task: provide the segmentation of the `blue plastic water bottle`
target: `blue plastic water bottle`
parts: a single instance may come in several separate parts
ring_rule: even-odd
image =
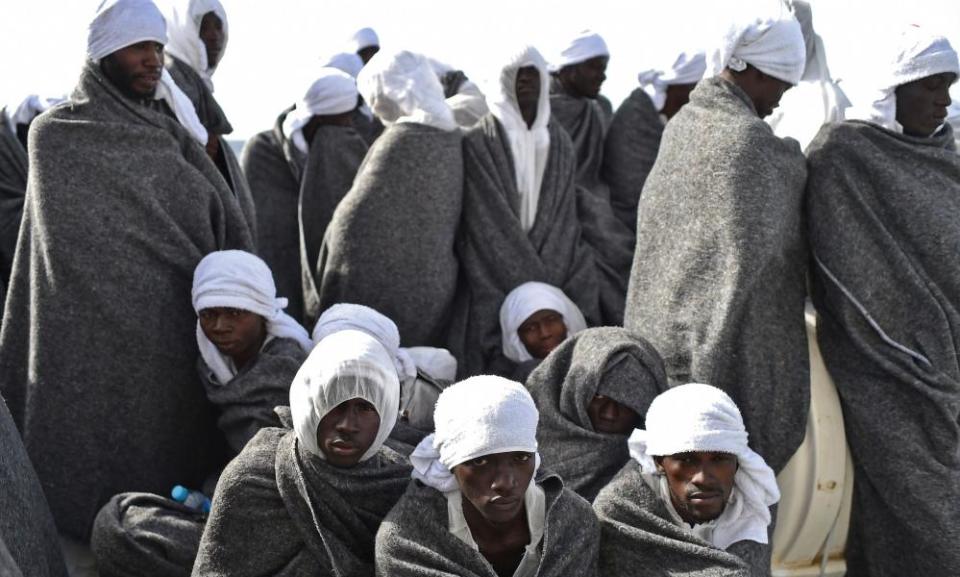
[[[205,513],[209,513],[211,509],[211,500],[199,491],[192,491],[181,485],[176,485],[171,492],[171,497],[176,501],[196,511],[201,511]]]

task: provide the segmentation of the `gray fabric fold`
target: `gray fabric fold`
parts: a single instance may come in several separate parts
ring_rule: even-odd
[[[460,216],[463,192],[463,169],[460,132],[443,130],[420,124],[406,123],[389,126],[369,151],[355,178],[353,186],[338,206],[325,234],[317,269],[321,311],[337,303],[347,302],[366,305],[395,321],[404,346],[445,346],[449,319],[457,286],[458,265],[454,250],[455,236]]]
[[[723,550],[717,548],[673,523],[662,499],[644,481],[637,463],[631,459],[597,497],[593,505],[601,527],[600,573],[606,577],[631,577],[638,575],[653,577],[668,577],[679,575],[686,577],[764,577],[770,575],[770,547],[751,541],[740,541]]]
[[[960,536],[960,312],[960,267],[955,263],[960,240],[960,165],[949,126],[932,138],[913,138],[862,122],[852,121],[824,127],[809,147],[810,174],[807,207],[813,258],[813,297],[819,314],[818,337],[824,360],[839,392],[847,438],[854,464],[853,509],[846,556],[849,577],[873,575],[955,575],[960,564],[960,552],[955,545]]]
[[[189,301],[193,271],[203,256],[218,249],[251,249],[251,235],[236,200],[208,155],[174,119],[123,97],[89,62],[70,101],[38,117],[31,128],[30,169],[25,209],[0,340],[0,388],[21,431],[60,531],[86,541],[95,513],[115,493],[136,490],[161,493],[176,483],[200,482],[207,469],[215,468],[212,445],[220,443],[211,410],[196,373],[196,316]]]
[[[671,383],[701,382],[717,386],[729,394],[741,410],[753,446],[776,472],[782,469],[804,438],[809,402],[809,358],[804,317],[805,273],[808,259],[802,209],[806,170],[805,160],[795,141],[778,139],[756,113],[748,96],[733,84],[716,77],[699,83],[688,103],[666,126],[657,161],[647,180],[639,205],[637,246],[627,303],[626,327],[649,339],[664,358]]]
[[[17,137],[9,130],[5,113],[0,112],[0,308],[1,310],[10,276],[23,209],[28,170],[27,154]]]
[[[353,111],[352,122],[354,127],[366,143],[368,147],[372,145],[385,129],[381,121],[374,116],[367,116],[359,107]]]
[[[622,328],[603,327],[586,330],[564,341],[527,378],[526,385],[537,406],[540,416],[537,433],[538,447],[544,466],[560,475],[568,487],[590,502],[629,459],[626,436],[595,432],[587,410],[588,406],[603,385],[628,392],[629,397],[614,400],[633,408],[642,420],[653,398],[668,388],[662,359],[649,342]],[[624,385],[607,381],[621,374],[640,375]],[[635,369],[628,373],[613,369],[622,368],[627,362]]]

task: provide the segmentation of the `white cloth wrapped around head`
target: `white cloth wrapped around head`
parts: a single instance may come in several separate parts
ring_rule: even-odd
[[[212,78],[218,63],[211,65],[208,61],[206,46],[200,36],[201,24],[205,15],[212,12],[219,18],[222,24],[223,41],[221,58],[226,49],[229,28],[225,10],[219,0],[175,0],[169,3],[167,13],[167,33],[169,37],[166,52],[187,64],[200,75],[205,84],[212,92],[214,88]]]
[[[512,452],[536,453],[536,468],[540,464],[536,434],[539,414],[531,396],[521,384],[498,376],[483,375],[472,377],[450,386],[441,393],[434,412],[435,432],[423,439],[410,456],[414,478],[442,492],[457,490],[459,486],[451,470],[457,465],[485,455]]]
[[[16,134],[16,126],[19,124],[28,125],[33,121],[35,117],[52,107],[67,100],[64,96],[42,97],[32,93],[21,100],[4,107],[3,112],[8,128],[12,133]]]
[[[342,71],[350,75],[355,79],[363,68],[364,64],[360,56],[353,52],[340,52],[320,60],[323,62],[322,66],[326,68],[334,68]]]
[[[367,460],[379,451],[395,426],[399,410],[400,385],[389,354],[377,340],[363,332],[349,330],[337,332],[321,341],[308,357],[294,378],[290,390],[290,408],[297,439],[309,453],[326,460],[318,444],[317,433],[320,422],[330,411],[342,403],[357,398],[365,400],[375,407],[380,419],[378,432],[372,444],[361,457],[361,461]]]
[[[589,30],[583,30],[578,34],[551,60],[550,71],[555,72],[567,66],[578,64],[597,57],[609,57],[610,53],[604,40],[599,34]]]
[[[352,111],[358,104],[358,93],[355,80],[350,74],[336,68],[327,67],[321,69],[303,97],[296,102],[294,109],[287,114],[282,126],[283,134],[292,141],[296,148],[305,154],[310,150],[301,130],[316,115],[334,115]]]
[[[375,31],[369,27],[358,29],[351,37],[349,44],[353,51],[357,52],[365,48],[374,46],[379,47],[379,38]]]
[[[531,281],[514,288],[506,297],[500,309],[500,321],[503,353],[509,359],[518,363],[530,360],[533,358],[520,339],[518,329],[531,315],[541,310],[553,310],[561,314],[567,329],[568,337],[587,329],[586,321],[578,306],[560,289],[547,283]]]
[[[701,80],[706,71],[706,53],[702,52],[682,52],[668,69],[653,69],[642,72],[638,75],[639,84],[646,94],[650,97],[658,111],[662,110],[665,104],[667,88],[672,85],[695,84]]]
[[[387,126],[396,123],[418,123],[449,131],[456,130],[458,126],[451,110],[445,100],[442,86],[429,60],[422,55],[407,51],[388,53],[380,51],[370,60],[358,76],[357,83],[361,94],[376,116]]]
[[[738,540],[747,539],[767,544],[767,529],[771,519],[769,507],[779,501],[780,495],[774,472],[761,457],[748,446],[748,436],[740,411],[731,398],[721,390],[710,385],[693,383],[674,387],[657,396],[651,404],[645,418],[645,430],[635,430],[628,442],[631,456],[638,462],[644,474],[656,474],[656,466],[653,457],[673,455],[688,452],[720,452],[736,455],[739,466],[734,479],[734,491],[739,494],[742,505],[741,513],[716,529],[714,539],[720,542],[721,549]]]
[[[806,52],[802,31],[798,21],[791,15],[781,18],[758,18],[746,23],[736,23],[729,28],[723,38],[721,46],[714,52],[712,59],[714,74],[718,74],[727,68],[737,71],[743,71],[748,64],[768,75],[795,86],[801,79],[805,70]]]
[[[282,310],[287,306],[287,298],[277,298],[274,280],[270,269],[262,259],[248,252],[237,250],[227,250],[210,253],[202,259],[195,269],[192,290],[192,304],[197,313],[205,309],[221,307],[238,309],[254,313],[266,319],[266,334],[280,338],[289,338],[297,341],[304,351],[309,352],[313,345],[306,330],[296,321]],[[204,333],[198,320],[196,332],[199,349],[202,357],[221,384],[227,384],[236,374],[232,362],[222,354]]]

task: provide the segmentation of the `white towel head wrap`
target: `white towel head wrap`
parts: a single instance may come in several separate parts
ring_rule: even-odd
[[[378,36],[372,28],[366,27],[360,29],[353,34],[350,40],[350,47],[356,52],[368,47],[380,45]]]
[[[726,68],[741,72],[749,64],[766,74],[795,86],[801,79],[805,70],[806,50],[799,22],[791,15],[783,18],[758,18],[746,24],[738,23],[730,27],[724,36],[722,44],[712,57],[714,74],[718,74]]]
[[[294,109],[287,114],[282,127],[283,132],[302,153],[307,154],[309,150],[308,145],[301,131],[315,115],[335,115],[351,111],[357,106],[358,94],[355,80],[351,75],[336,68],[321,68],[317,76],[303,97],[297,101]]]
[[[658,111],[662,110],[665,104],[667,88],[672,85],[695,84],[701,80],[706,71],[706,55],[702,52],[682,52],[668,69],[653,69],[642,72],[638,75],[639,84],[646,94],[650,97]]]
[[[355,79],[363,68],[364,64],[360,56],[353,52],[341,52],[332,55],[322,60],[323,62],[322,66],[328,68],[334,68],[342,71],[350,75]]]
[[[748,446],[748,435],[739,410],[731,398],[719,388],[703,384],[687,384],[672,388],[656,397],[648,409],[645,420],[646,430],[635,429],[628,442],[631,456],[638,462],[644,474],[656,474],[654,456],[667,456],[687,452],[720,452],[736,455],[739,466],[734,479],[734,491],[738,493],[742,506],[740,514],[714,531],[715,544],[724,549],[730,544],[745,539],[767,544],[767,529],[771,519],[769,507],[779,501],[780,495],[774,472],[761,457]]]
[[[195,269],[192,290],[192,304],[197,313],[204,309],[219,307],[234,308],[252,312],[264,318],[268,335],[296,340],[304,351],[310,352],[312,344],[305,329],[291,317],[282,311],[287,306],[287,298],[276,298],[276,289],[271,271],[264,261],[250,253],[238,250],[227,250],[210,253],[202,259]],[[198,320],[196,332],[199,349],[202,357],[222,385],[226,384],[237,374],[228,360],[205,335]]]
[[[598,34],[590,30],[583,30],[570,41],[551,62],[550,71],[555,72],[567,66],[578,64],[594,58],[604,56],[609,57],[610,53],[604,39]]]
[[[434,412],[435,432],[423,439],[409,458],[414,468],[412,476],[425,484],[442,492],[457,490],[458,484],[452,472],[453,467],[472,459],[491,454],[522,451],[536,454],[536,468],[541,463],[537,448],[536,431],[539,415],[533,399],[524,387],[518,383],[496,376],[483,375],[470,378],[448,387],[440,395]]]
[[[347,330],[338,332],[321,341],[308,357],[294,378],[290,390],[290,407],[297,438],[307,451],[321,459],[325,457],[317,442],[317,431],[321,420],[333,409],[345,401],[357,398],[364,399],[375,407],[380,418],[379,430],[372,444],[361,457],[362,462],[378,453],[395,425],[399,410],[400,385],[389,354],[377,340],[363,332]]]
[[[458,129],[452,111],[445,101],[443,89],[428,59],[421,55],[407,51],[388,53],[380,51],[370,60],[358,76],[357,83],[361,94],[376,116],[387,126],[396,123],[418,123],[449,131]]]
[[[28,125],[40,114],[52,107],[67,100],[64,96],[47,97],[42,97],[36,94],[32,94],[19,101],[11,103],[3,109],[3,115],[6,121],[8,129],[14,134],[16,134],[16,126],[19,124]]]
[[[585,319],[579,308],[560,288],[544,283],[531,281],[514,288],[506,297],[500,309],[500,321],[503,352],[506,357],[517,363],[531,360],[532,357],[520,339],[518,329],[531,315],[540,310],[555,310],[561,314],[567,329],[567,337],[574,335],[587,328]]]
[[[225,10],[219,0],[173,0],[169,5],[167,13],[167,33],[170,41],[166,46],[167,52],[187,64],[198,73],[209,89],[213,91],[212,77],[218,65],[211,66],[208,62],[206,46],[200,36],[201,23],[206,14],[212,12],[221,20],[223,33],[223,47],[221,58],[226,49],[228,38],[228,23]]]

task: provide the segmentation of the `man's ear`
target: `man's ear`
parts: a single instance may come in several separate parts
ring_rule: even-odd
[[[663,458],[662,456],[654,456],[653,458],[656,466],[657,472],[661,473],[665,472],[662,464]]]

